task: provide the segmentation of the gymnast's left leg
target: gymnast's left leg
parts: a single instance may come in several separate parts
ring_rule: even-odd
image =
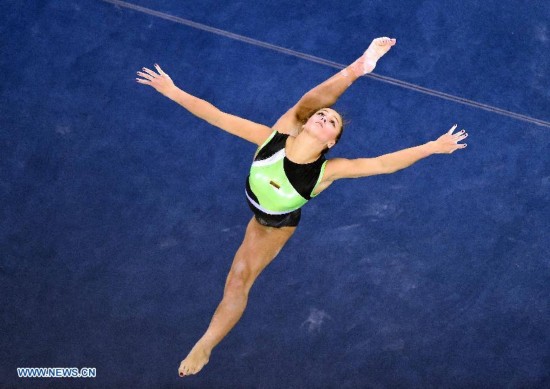
[[[295,231],[296,227],[285,227],[279,228],[267,227],[260,224],[253,217],[247,227],[243,241],[236,254],[226,281],[223,298],[216,310],[206,332],[195,345],[186,358],[182,361],[178,370],[180,376],[190,375],[198,373],[209,360],[212,349],[224,338],[240,319],[246,307],[249,292],[255,280],[264,268],[273,260]]]

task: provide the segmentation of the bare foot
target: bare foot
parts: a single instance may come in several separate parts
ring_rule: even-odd
[[[374,69],[378,60],[385,54],[390,50],[390,48],[396,44],[396,39],[392,39],[385,37],[374,39],[362,56],[358,59],[352,64],[352,68],[354,72],[357,76],[361,76],[368,73],[372,72]]]
[[[181,377],[196,374],[208,363],[210,355],[210,351],[200,345],[198,342],[193,348],[185,359],[181,363],[178,372]]]

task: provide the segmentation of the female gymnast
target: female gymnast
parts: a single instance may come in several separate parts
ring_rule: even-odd
[[[223,297],[214,314],[207,330],[180,365],[178,371],[180,376],[197,374],[209,360],[213,348],[224,338],[240,319],[246,307],[249,292],[255,280],[262,271],[276,256],[295,231],[300,219],[300,208],[311,199],[329,187],[335,180],[393,173],[409,166],[421,159],[437,153],[450,153],[467,146],[459,143],[469,135],[463,130],[453,135],[457,125],[434,141],[374,158],[345,159],[341,158],[326,159],[324,154],[338,142],[343,130],[342,117],[330,107],[355,80],[373,70],[378,60],[397,42],[393,38],[376,38],[362,56],[350,65],[307,93],[270,128],[266,126],[223,112],[208,102],[193,96],[176,87],[170,77],[156,64],[156,71],[146,68],[138,72],[137,82],[148,85],[185,108],[194,115],[221,129],[258,145],[247,181],[245,191],[248,203],[254,215],[248,223],[243,241],[236,253],[225,284]]]

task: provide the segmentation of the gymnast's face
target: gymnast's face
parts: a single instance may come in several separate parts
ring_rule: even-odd
[[[305,126],[308,128],[309,132],[315,135],[320,142],[324,143],[327,147],[331,147],[336,143],[336,139],[342,128],[342,118],[337,112],[329,108],[323,108],[312,115],[308,120]]]

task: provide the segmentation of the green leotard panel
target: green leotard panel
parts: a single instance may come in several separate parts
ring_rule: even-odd
[[[284,161],[285,153],[283,149],[266,160],[253,162],[251,169],[249,181],[251,189],[258,199],[260,206],[271,213],[286,213],[291,212],[303,206],[308,201],[299,194],[294,188],[286,176],[283,165]]]

